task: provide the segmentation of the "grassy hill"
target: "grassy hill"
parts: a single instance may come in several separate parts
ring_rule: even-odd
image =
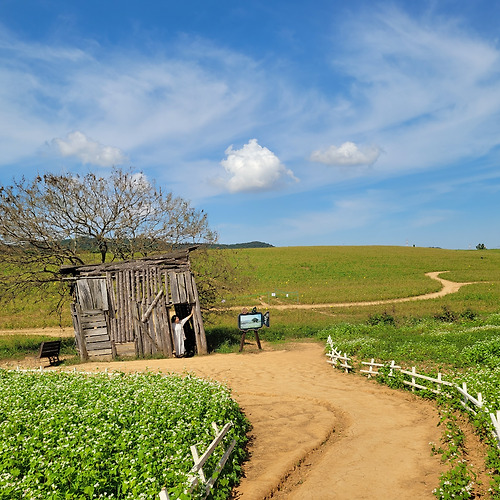
[[[439,290],[441,285],[425,276],[429,271],[450,271],[442,277],[456,282],[476,282],[461,289],[458,293],[439,299],[398,304],[389,306],[349,307],[331,307],[310,311],[272,311],[272,324],[321,325],[343,321],[364,321],[372,315],[387,312],[398,318],[432,316],[447,308],[459,313],[471,309],[478,313],[498,311],[500,302],[500,250],[449,250],[430,248],[369,246],[352,247],[343,246],[319,247],[282,247],[248,248],[217,250],[227,255],[237,269],[235,282],[241,285],[237,293],[224,293],[223,300],[217,307],[238,306],[260,306],[261,300],[272,305],[280,303],[321,304],[380,300],[419,295]],[[34,292],[28,299],[16,299],[0,308],[0,328],[16,328],[56,326],[60,319],[49,312],[58,296]],[[235,310],[225,314],[217,313],[207,318],[209,325],[233,325]],[[65,306],[62,320],[64,325],[71,326],[69,303]]]
[[[417,318],[438,316],[447,310],[459,314],[471,310],[478,314],[497,312],[500,307],[500,250],[450,250],[431,248],[369,246],[356,247],[326,246],[322,247],[297,247],[254,249],[243,249],[228,254],[236,265],[244,287],[239,293],[227,293],[220,306],[257,306],[259,310],[264,309],[260,302],[271,303],[271,322],[274,327],[289,328],[319,328],[344,321],[357,323],[367,321],[370,317],[387,313],[401,322]],[[272,308],[276,304],[320,304],[370,301],[415,296],[440,290],[441,284],[424,275],[433,271],[449,271],[442,278],[458,282],[475,282],[464,287],[457,293],[437,299],[376,306],[320,307],[309,311],[299,310],[278,311]],[[224,313],[220,312],[208,318],[211,323],[225,326],[234,325],[235,310]]]

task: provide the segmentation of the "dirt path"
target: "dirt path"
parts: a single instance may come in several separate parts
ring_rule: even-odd
[[[450,271],[442,271],[438,272],[428,272],[425,275],[432,279],[439,281],[442,285],[442,289],[437,292],[430,293],[416,296],[400,298],[371,301],[355,302],[332,303],[316,304],[268,304],[261,299],[260,305],[271,309],[281,310],[290,309],[316,309],[334,307],[345,307],[364,306],[379,305],[412,301],[425,300],[442,297],[446,295],[458,292],[461,287],[467,285],[474,283],[468,282],[461,283],[449,281],[439,277],[439,275]],[[225,309],[236,310],[241,310],[241,306],[234,306]]]
[[[235,498],[246,500],[274,498],[301,499],[431,499],[442,468],[439,458],[431,456],[429,442],[439,443],[438,413],[432,404],[406,393],[394,391],[363,378],[338,372],[328,365],[321,345],[313,343],[299,343],[285,350],[252,352],[251,347],[242,354],[215,354],[202,357],[88,364],[77,367],[86,370],[90,368],[126,371],[160,370],[164,372],[188,372],[220,381],[228,385],[252,424],[250,458],[244,467],[245,476],[235,493]]]

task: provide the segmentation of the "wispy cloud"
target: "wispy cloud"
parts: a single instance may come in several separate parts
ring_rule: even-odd
[[[72,160],[102,166],[128,161],[158,181],[203,205],[212,203],[222,220],[238,202],[243,214],[247,198],[233,195],[242,192],[263,193],[273,235],[283,230],[282,243],[297,241],[294,235],[302,233],[318,240],[324,228],[353,233],[355,227],[368,231],[376,221],[394,217],[381,198],[364,199],[364,191],[374,183],[407,182],[406,174],[435,170],[446,172],[440,187],[451,198],[467,175],[477,174],[477,159],[489,155],[482,174],[486,179],[499,163],[493,151],[500,141],[500,49],[483,32],[473,32],[466,19],[437,16],[433,10],[417,7],[405,11],[405,1],[398,7],[374,7],[367,2],[364,8],[336,18],[330,33],[322,32],[315,40],[315,65],[306,65],[304,54],[285,52],[283,45],[262,49],[227,49],[246,46],[222,35],[214,42],[211,29],[197,37],[188,35],[162,43],[151,40],[130,50],[126,44],[107,45],[105,50],[87,37],[82,44],[58,43],[56,37],[34,42],[0,28],[0,175],[10,175],[13,165],[32,163],[29,168],[54,168],[55,158],[40,158],[41,145],[50,144],[64,165]],[[312,204],[295,211],[291,195],[287,200],[294,218],[274,220],[275,188],[312,201],[341,182],[343,190],[328,211]],[[398,199],[409,225],[420,212],[428,222],[448,213],[422,209],[423,176],[414,176],[407,196]],[[477,186],[478,197],[494,184],[485,182]],[[313,73],[305,77],[302,63]],[[352,193],[352,206],[348,202],[346,192]],[[213,182],[223,176],[223,185]]]
[[[437,19],[412,17],[397,8],[369,9],[369,14],[354,17],[335,27],[341,38],[330,51],[332,65],[322,76],[329,84],[321,89],[298,84],[289,73],[276,71],[273,60],[258,62],[247,55],[227,49],[205,40],[186,37],[167,50],[145,53],[112,49],[100,52],[90,43],[83,48],[55,44],[29,43],[4,30],[0,40],[0,105],[4,119],[0,119],[2,153],[0,164],[5,164],[36,150],[44,142],[79,129],[100,144],[112,144],[127,154],[134,164],[161,167],[166,171],[180,164],[210,162],[217,166],[227,144],[255,136],[279,149],[281,161],[301,179],[300,189],[337,182],[340,173],[318,174],[304,159],[331,165],[375,165],[375,172],[393,175],[412,169],[425,169],[484,153],[499,142],[498,119],[500,112],[500,54],[497,48],[453,23]],[[326,56],[327,47],[317,47]],[[337,81],[349,81],[349,85],[339,85]]]
[[[329,210],[305,213],[300,216],[283,221],[292,231],[296,231],[303,235],[317,236],[325,233],[332,235],[337,231],[341,231],[346,229],[355,230],[365,226],[378,217],[387,210],[387,202],[383,203],[379,193],[366,193],[366,196],[357,196],[341,198],[337,199]]]
[[[346,142],[339,146],[331,145],[325,150],[317,150],[312,152],[310,159],[314,162],[318,162],[334,166],[351,166],[372,165],[378,158],[380,154],[380,149],[376,146],[371,146],[364,148],[359,148],[354,142]]]
[[[51,141],[52,148],[63,157],[76,157],[81,163],[105,167],[116,166],[123,164],[128,160],[125,154],[118,148],[104,145],[90,139],[82,132],[76,131],[71,133],[64,139],[56,138]]]
[[[297,181],[292,171],[286,168],[275,154],[267,148],[259,145],[257,139],[252,139],[240,149],[236,150],[231,146],[226,149],[225,153],[227,156],[221,163],[225,170],[230,176],[226,184],[229,191],[233,193],[245,191],[249,191],[268,190],[279,186],[287,177]]]
[[[435,210],[424,210],[420,212],[415,214],[415,216],[411,222],[411,227],[417,228],[430,226],[437,225],[445,221],[449,220],[452,216],[456,215],[456,212],[451,210],[433,209]]]
[[[174,166],[187,156],[198,162],[205,150],[219,147],[219,158],[228,142],[240,134],[246,135],[257,121],[257,111],[261,106],[264,93],[260,92],[262,77],[254,63],[246,56],[194,40],[187,40],[177,46],[173,43],[168,56],[162,48],[147,54],[110,47],[106,52],[98,51],[91,43],[85,50],[54,44],[34,43],[20,39],[0,27],[0,77],[2,81],[0,92],[0,142],[1,148],[0,165],[15,161],[29,152],[34,156],[41,145],[55,137],[64,138],[70,131],[81,130],[99,144],[111,144],[123,151],[135,162],[147,161],[154,166]]]
[[[382,144],[385,152],[384,161],[377,162],[378,167],[386,171],[398,171],[415,168],[428,168],[449,163],[473,154],[485,153],[498,142],[498,117],[500,110],[500,52],[493,44],[465,30],[459,23],[431,16],[424,18],[411,17],[400,9],[385,7],[352,20],[341,28],[342,49],[334,55],[333,67],[351,79],[350,93],[345,95],[348,105],[342,114],[336,116],[339,124],[335,129],[338,134],[362,137],[366,140]]]

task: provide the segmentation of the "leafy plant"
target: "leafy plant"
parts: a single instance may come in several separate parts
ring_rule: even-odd
[[[155,498],[163,486],[180,494],[186,487],[188,474],[193,464],[189,446],[196,443],[201,451],[213,440],[212,421],[221,427],[230,420],[234,423],[227,439],[236,439],[237,445],[223,472],[213,498],[226,498],[240,471],[239,465],[245,455],[246,434],[248,423],[224,386],[188,375],[183,376],[104,374],[90,376],[82,374],[9,372],[0,370],[0,499],[24,498],[57,500],[71,498],[92,499],[97,498],[133,500]],[[208,478],[222,454],[222,450],[212,455],[205,467]]]
[[[491,366],[498,365],[498,361],[500,357],[500,336],[497,336],[476,342],[470,346],[465,347],[462,353],[463,359],[469,364],[477,364],[482,363]]]

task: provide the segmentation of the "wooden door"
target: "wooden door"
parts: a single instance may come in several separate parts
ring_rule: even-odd
[[[77,280],[77,306],[75,310],[78,316],[78,324],[79,344],[84,344],[87,357],[114,356],[114,351],[108,328],[107,313],[109,308],[108,303],[108,296],[105,278],[88,278]]]

